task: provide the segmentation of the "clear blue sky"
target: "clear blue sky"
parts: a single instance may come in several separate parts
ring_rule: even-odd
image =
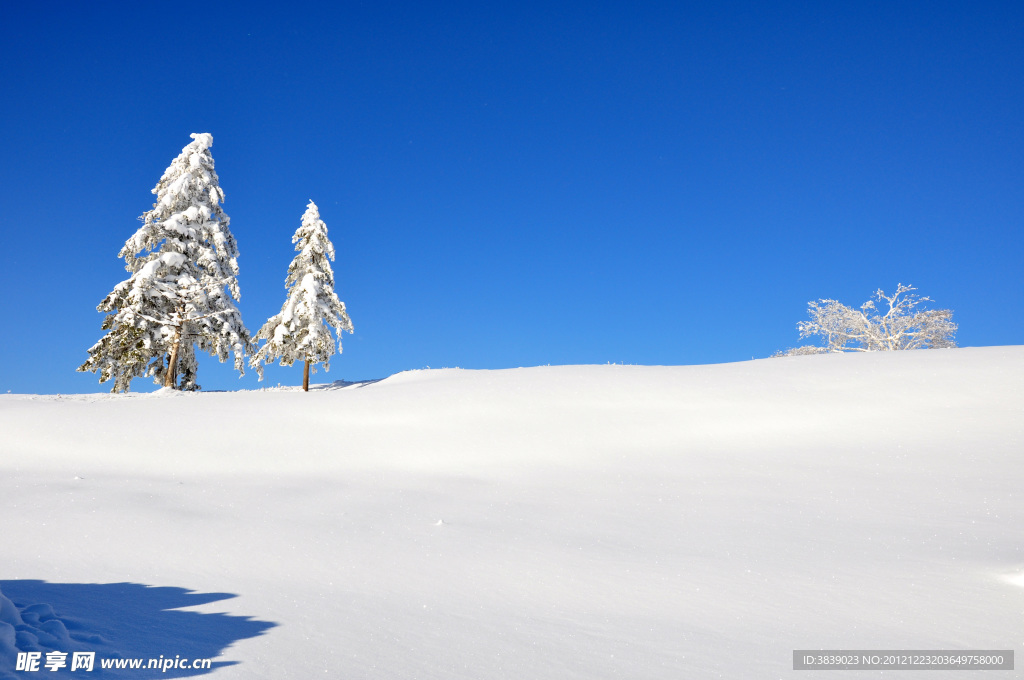
[[[47,393],[107,391],[95,375],[74,373],[102,332],[95,306],[126,273],[116,253],[152,204],[151,189],[193,132],[210,132],[231,226],[239,244],[243,317],[252,332],[281,307],[293,233],[309,199],[317,202],[337,249],[337,290],[356,326],[324,380],[373,378],[421,367],[495,368],[566,363],[685,364],[750,360],[799,343],[795,326],[812,298],[830,297],[859,306],[874,289],[909,282],[955,313],[961,346],[1024,344],[1024,3],[926,2],[827,3],[383,3],[109,3],[7,4],[0,27],[0,117],[6,137],[0,152],[0,227],[3,232],[0,391]],[[200,353],[199,382],[207,389],[253,388],[257,380]],[[301,368],[270,370],[264,384],[301,383]],[[152,390],[150,381],[135,380],[133,390]]]

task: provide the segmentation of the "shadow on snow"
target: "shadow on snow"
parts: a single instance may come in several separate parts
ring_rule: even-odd
[[[260,635],[277,624],[241,616],[180,610],[184,608],[236,597],[229,593],[198,593],[179,587],[156,587],[132,583],[90,584],[51,583],[39,580],[0,580],[0,679],[23,679],[35,674],[15,672],[17,652],[43,652],[39,670],[50,676],[78,677],[82,671],[70,672],[72,652],[96,652],[94,670],[88,677],[145,679],[191,677],[206,674],[221,666],[235,665],[238,661],[216,661],[216,657],[234,642]],[[174,659],[177,654],[184,659],[214,659],[210,669],[145,669],[149,659]],[[101,669],[101,659],[143,659],[141,669]],[[47,652],[67,652],[67,666],[53,673],[44,667]]]
[[[310,391],[331,390],[343,389],[352,387],[361,388],[380,382],[386,378],[380,378],[358,381],[354,381],[336,380],[329,384],[315,385],[310,385]]]

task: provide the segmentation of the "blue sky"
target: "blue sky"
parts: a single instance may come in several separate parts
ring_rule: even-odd
[[[116,253],[154,201],[150,191],[193,132],[209,132],[232,229],[239,243],[243,318],[252,332],[281,307],[293,233],[309,199],[316,200],[337,249],[337,291],[356,325],[325,379],[366,379],[422,367],[496,368],[567,363],[688,364],[750,360],[799,343],[795,327],[811,299],[830,297],[859,306],[876,288],[911,282],[938,307],[954,309],[962,346],[1024,343],[1024,5],[1017,3],[447,3],[323,3],[18,5],[6,8],[0,27],[3,145],[0,169],[3,392],[104,392],[95,375],[74,372],[101,333],[96,305],[126,273]],[[200,354],[199,382],[207,389],[253,388],[257,379]],[[302,382],[299,367],[270,369],[265,384]]]

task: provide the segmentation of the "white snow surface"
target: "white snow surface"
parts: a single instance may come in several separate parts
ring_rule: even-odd
[[[409,371],[374,382],[229,393],[110,395],[0,396],[0,678],[27,678],[12,667],[16,649],[96,650],[98,656],[215,656],[215,678],[405,678],[524,679],[840,677],[834,673],[792,672],[793,649],[1018,649],[1024,637],[1024,346],[780,358],[711,366],[565,366],[486,371],[452,369]],[[192,672],[123,671],[123,677],[189,677]],[[966,678],[969,672],[929,672],[928,678]]]

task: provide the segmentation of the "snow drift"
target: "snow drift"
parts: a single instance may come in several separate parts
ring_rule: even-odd
[[[19,644],[49,650],[95,649],[98,657],[213,657],[213,676],[228,678],[692,678],[789,676],[793,649],[1010,649],[1022,646],[1024,487],[1024,347],[999,347],[786,358],[692,367],[570,366],[489,371],[435,370],[405,372],[373,383],[233,393],[0,397],[0,495],[4,500],[0,529],[0,677],[33,677],[12,669]],[[190,677],[183,669],[151,677]],[[147,671],[123,671],[124,677],[148,678]]]

